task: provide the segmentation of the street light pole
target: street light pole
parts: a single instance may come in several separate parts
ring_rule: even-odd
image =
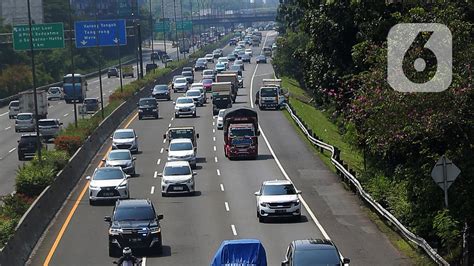
[[[152,55],[154,52],[154,30],[153,26],[152,11],[152,0],[149,0],[149,6],[150,18],[150,22],[151,40],[151,45]],[[154,65],[155,61],[154,56],[152,56],[152,62]]]
[[[175,33],[176,41],[178,44],[178,36],[177,25],[177,21],[176,4],[176,0],[173,0],[174,8],[174,12],[175,28]],[[180,60],[178,48],[179,48],[179,45],[176,46],[177,59],[178,61]]]
[[[41,161],[42,158],[41,153],[41,147],[42,149],[40,134],[39,129],[39,125],[38,120],[39,122],[38,111],[38,104],[36,83],[36,72],[35,67],[34,52],[34,48],[32,32],[32,22],[31,15],[30,0],[27,0],[28,8],[28,16],[29,32],[30,50],[31,54],[32,72],[33,91],[34,97],[34,113],[35,117],[36,137],[36,142],[38,155],[38,159]]]
[[[163,32],[163,42],[164,50],[165,54],[167,54],[166,41],[166,33],[167,33],[166,29],[166,25],[164,11],[165,7],[164,6],[164,0],[162,0],[161,3],[162,9],[161,7],[162,14]],[[166,68],[167,64],[167,59],[166,58],[164,63]]]
[[[195,50],[195,46],[194,43],[195,39],[194,32],[193,17],[193,13],[192,2],[194,0],[190,0],[190,8],[191,12],[190,10],[191,18],[191,30],[192,42],[191,42],[193,46],[192,45],[193,52],[194,54]]]
[[[101,70],[102,72],[101,65],[101,50],[99,46],[99,33],[98,18],[98,14],[97,1],[95,4],[96,17],[95,15],[95,26],[96,44],[96,48],[98,52],[98,65],[99,71],[98,69],[99,77],[100,99],[101,107],[101,115],[102,119],[104,119],[104,115],[103,96],[102,77],[102,75]]]
[[[181,25],[181,34],[183,47],[184,49],[184,24],[183,13],[183,9],[182,0],[178,0],[180,1],[180,9]],[[186,51],[187,50],[183,49],[183,58],[186,58]]]
[[[70,32],[69,41],[70,46],[71,62],[71,70],[72,78],[73,98],[74,116],[74,120],[75,128],[79,127],[78,126],[77,119],[77,114],[76,93],[76,87],[75,76],[74,57],[73,36],[73,31],[72,12],[71,1],[68,1],[69,7],[68,5],[69,13],[69,34]]]

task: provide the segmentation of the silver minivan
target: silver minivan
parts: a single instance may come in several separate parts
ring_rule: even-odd
[[[19,102],[18,100],[14,100],[9,103],[9,118],[12,119],[16,117],[18,115],[20,107],[19,106]]]
[[[15,125],[15,132],[19,132],[24,131],[30,132],[35,131],[35,119],[33,114],[31,113],[20,113],[16,116]]]

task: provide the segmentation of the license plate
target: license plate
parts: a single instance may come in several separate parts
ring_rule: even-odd
[[[131,237],[130,242],[139,242],[142,240],[139,238],[132,238]]]
[[[106,197],[113,196],[114,196],[114,193],[112,192],[106,192],[102,194]]]
[[[286,210],[275,210],[276,213],[286,213]]]
[[[177,191],[181,191],[185,189],[184,188],[179,186],[180,187],[173,187],[173,190]]]

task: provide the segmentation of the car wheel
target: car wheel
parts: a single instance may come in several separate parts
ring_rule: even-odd
[[[193,117],[196,117],[196,113],[193,113]]]
[[[298,215],[294,217],[295,222],[297,222],[301,221],[301,214]]]
[[[155,119],[159,119],[159,115],[157,113],[155,116]]]
[[[171,97],[168,97],[168,101],[172,100],[171,99]]]
[[[17,156],[19,157],[19,161],[24,161],[25,159],[25,157],[21,155]]]
[[[261,216],[258,217],[260,223],[264,223],[265,221],[265,217]]]
[[[113,244],[109,243],[109,256],[112,257],[120,257],[119,249],[118,249],[111,245]]]
[[[168,195],[164,192],[161,193],[162,197],[166,197]]]
[[[95,201],[91,199],[89,199],[89,203],[92,207],[93,206],[95,205]]]
[[[13,119],[13,116],[11,115],[9,115],[9,119]]]
[[[137,117],[140,119],[138,120],[142,120],[142,116]]]
[[[192,164],[191,163],[191,168],[194,169],[196,168],[196,163]]]
[[[179,118],[179,115],[177,114],[175,114],[175,118]]]

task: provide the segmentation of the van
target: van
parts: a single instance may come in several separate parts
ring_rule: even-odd
[[[19,100],[14,100],[9,103],[9,118],[12,119],[16,117],[18,115],[20,107],[19,107],[20,105]]]

